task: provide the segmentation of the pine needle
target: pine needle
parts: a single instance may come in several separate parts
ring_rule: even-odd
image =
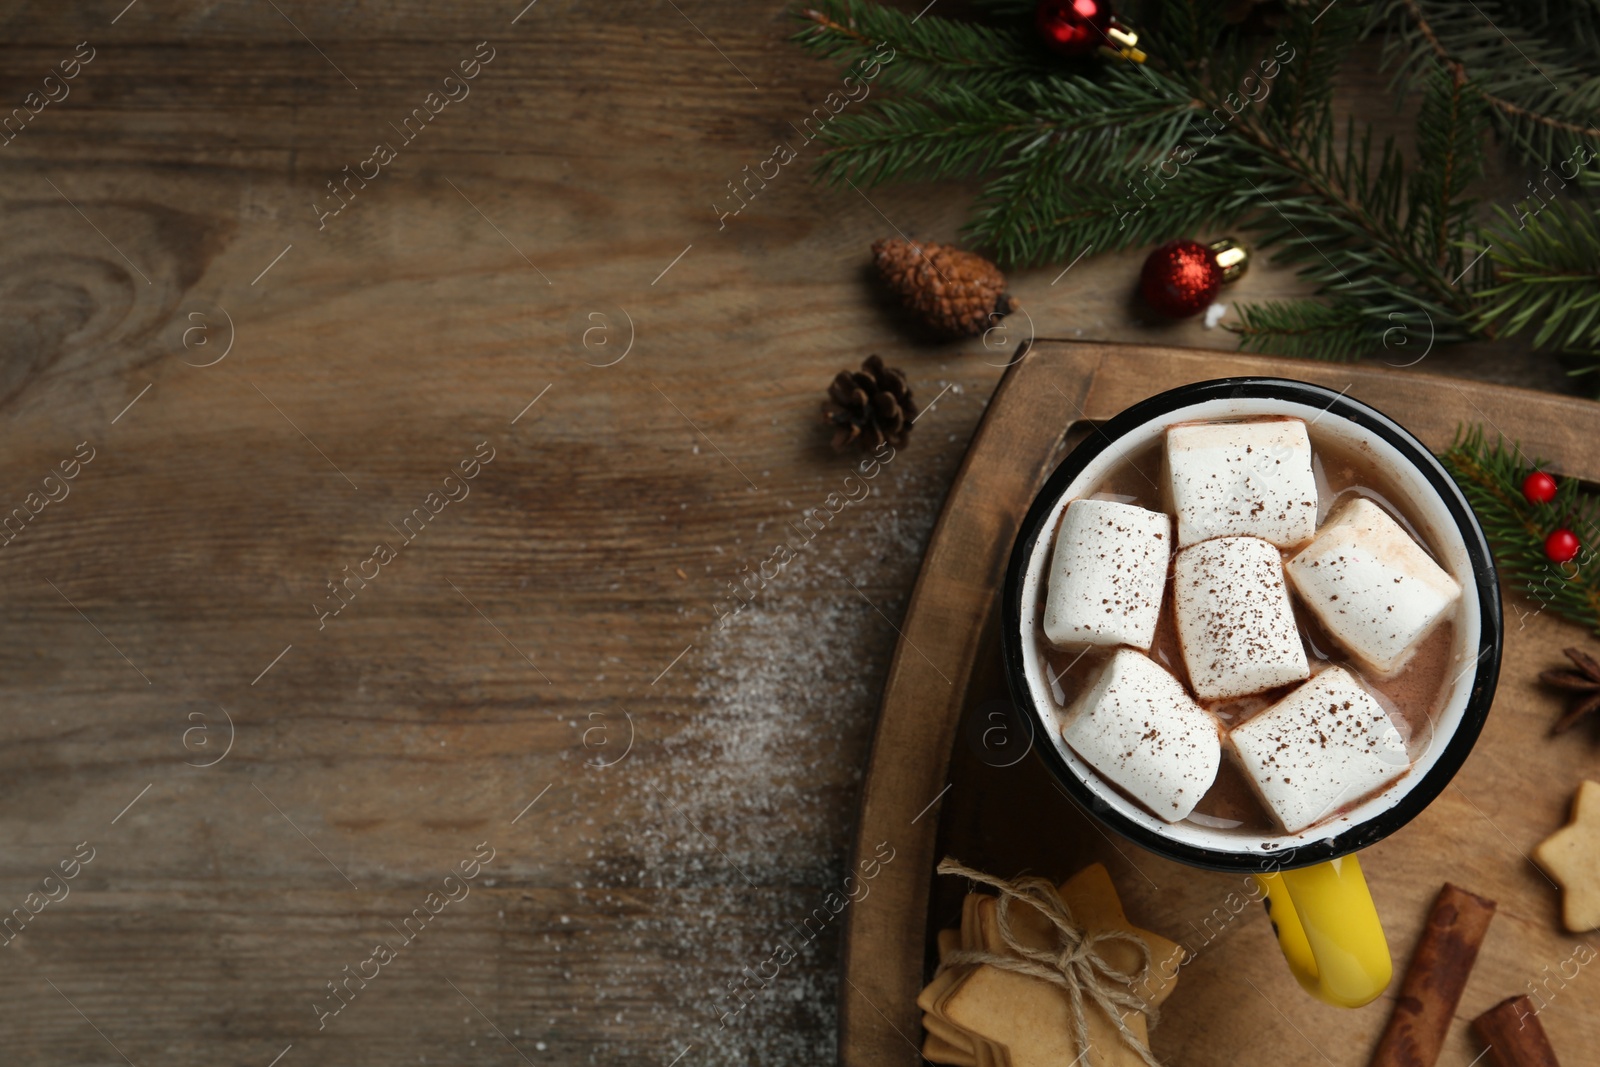
[[[1569,352],[1600,350],[1600,231],[1592,209],[1576,209],[1564,201],[1557,201],[1536,213],[1511,215],[1502,210],[1497,213],[1498,224],[1484,232],[1494,270],[1494,284],[1481,291],[1478,320],[1482,328],[1497,328],[1501,336],[1510,336],[1536,327],[1534,345]]]

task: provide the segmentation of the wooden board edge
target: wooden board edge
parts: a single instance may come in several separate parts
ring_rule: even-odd
[[[984,618],[997,589],[996,580],[964,581],[961,570],[979,558],[1002,569],[1020,513],[1000,525],[986,519],[978,504],[993,497],[996,480],[1037,482],[1045,473],[1037,465],[1001,463],[1008,450],[1045,454],[1066,435],[1072,421],[1034,420],[1036,431],[1007,449],[989,442],[1002,413],[1029,401],[1044,361],[1029,359],[1032,347],[1025,343],[997,386],[946,495],[904,615],[902,636],[891,659],[862,787],[857,833],[851,851],[851,873],[859,872],[881,840],[896,848],[895,861],[884,866],[872,892],[851,909],[842,931],[838,1059],[847,1067],[886,1063],[920,1027],[914,1001],[924,953],[923,934],[942,787]],[[1078,406],[1104,355],[1087,344],[1067,354],[1065,374],[1080,381]],[[875,961],[874,973],[900,975],[899,988],[863,989],[850,978],[866,973],[862,959]],[[896,757],[909,739],[901,736],[913,719],[921,731],[915,742],[939,754],[919,763]],[[965,593],[958,611],[931,602],[941,589],[956,588]],[[893,788],[897,774],[921,772],[918,788]],[[943,685],[930,669],[930,660],[942,664],[949,683]],[[881,967],[891,954],[901,965]]]
[[[1600,449],[1593,448],[1584,430],[1600,418],[1600,405],[1595,400],[1422,371],[1359,363],[1337,363],[1173,346],[1151,346],[1120,342],[1088,342],[1065,339],[1037,339],[1032,349],[1040,356],[1091,348],[1102,362],[1127,356],[1162,363],[1169,369],[1180,368],[1177,378],[1168,373],[1152,373],[1148,380],[1162,383],[1139,396],[1088,389],[1083,414],[1094,421],[1108,419],[1139,399],[1188,382],[1244,375],[1297,378],[1333,388],[1360,390],[1360,398],[1382,411],[1387,395],[1457,394],[1473,409],[1474,420],[1441,419],[1428,424],[1409,419],[1406,426],[1434,450],[1447,446],[1459,421],[1479,421],[1487,431],[1519,442],[1531,463],[1534,458],[1550,461],[1554,470],[1586,481],[1600,482]],[[1071,380],[1072,374],[1048,358],[1033,360],[1047,367],[1045,379]],[[1529,426],[1530,432],[1522,437],[1501,431],[1500,424]]]

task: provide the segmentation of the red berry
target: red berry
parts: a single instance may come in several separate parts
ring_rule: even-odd
[[[1556,563],[1567,563],[1579,555],[1580,543],[1577,537],[1569,528],[1558,528],[1546,538],[1544,547],[1547,558]]]
[[[1549,475],[1542,471],[1535,470],[1527,476],[1522,485],[1522,492],[1530,504],[1542,504],[1550,502],[1556,496],[1557,488],[1555,480]]]

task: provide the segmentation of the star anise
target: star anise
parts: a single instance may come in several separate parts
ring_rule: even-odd
[[[1563,651],[1578,670],[1554,669],[1543,671],[1539,677],[1545,684],[1581,694],[1573,705],[1552,727],[1552,734],[1559,734],[1567,731],[1585,717],[1600,708],[1600,665],[1594,658],[1577,648],[1568,648]]]

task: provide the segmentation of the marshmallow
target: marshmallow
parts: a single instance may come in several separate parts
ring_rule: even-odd
[[[1341,667],[1330,667],[1261,713],[1231,731],[1228,743],[1263,801],[1290,834],[1306,829],[1403,775],[1411,766],[1406,746],[1384,709],[1350,672]]]
[[[1066,743],[1095,770],[1169,823],[1185,819],[1213,783],[1221,758],[1220,732],[1216,719],[1192,701],[1180,682],[1141,652],[1123,648],[1114,652],[1089,688],[1068,711],[1061,732]]]
[[[1176,557],[1173,588],[1175,621],[1191,686],[1200,700],[1219,700],[1245,696],[1308,678],[1309,666],[1290,602],[1279,551],[1268,542],[1248,536],[1208,540],[1181,550]]]
[[[1169,428],[1166,435],[1166,456],[1180,548],[1209,538],[1244,535],[1258,537],[1281,547],[1293,547],[1313,537],[1316,527],[1318,497],[1306,424],[1297,419],[1271,419],[1239,422],[1182,424]]]
[[[1322,528],[1313,542],[1290,560],[1286,570],[1298,594],[1330,634],[1366,665],[1385,675],[1399,670],[1415,646],[1448,611],[1462,593],[1459,584],[1435,562],[1381,506],[1359,496],[1343,506]]]
[[[1109,500],[1079,499],[1069,503],[1058,534],[1052,560],[1043,623],[1044,634],[1052,644],[1129,645],[1147,650],[1152,643],[1161,607],[1170,551],[1170,520],[1165,514]]]

